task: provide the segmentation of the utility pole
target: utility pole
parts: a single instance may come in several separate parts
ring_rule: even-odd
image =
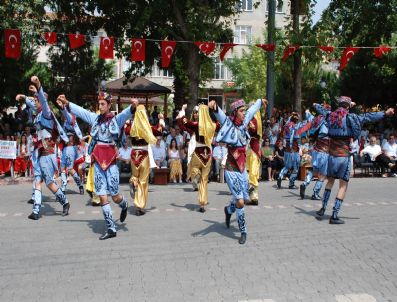
[[[301,87],[302,83],[301,52],[299,50],[294,53],[294,67],[293,71],[294,93],[294,110],[300,114],[302,113],[301,105],[302,101],[302,91]],[[290,3],[293,5],[293,27],[294,39],[296,42],[299,38],[300,32],[300,10],[303,10],[300,6],[300,0],[294,0]]]
[[[267,53],[267,78],[266,87],[267,99],[269,103],[268,106],[268,117],[271,117],[272,110],[274,106],[274,94],[275,96],[274,86],[275,78],[274,69],[275,53],[271,51]],[[268,0],[268,19],[267,34],[268,32],[267,43],[270,44],[274,44],[275,28],[275,4],[276,0]]]

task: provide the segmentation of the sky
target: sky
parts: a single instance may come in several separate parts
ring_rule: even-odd
[[[312,18],[313,24],[317,23],[319,20],[323,11],[323,10],[327,8],[331,1],[332,0],[317,0],[317,3],[314,9],[315,13],[313,17]]]

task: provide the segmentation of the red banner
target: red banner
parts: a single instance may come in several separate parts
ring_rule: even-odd
[[[344,70],[347,64],[350,60],[359,50],[359,48],[355,47],[348,47],[344,49],[341,59],[340,66],[339,70],[342,71]]]
[[[176,41],[172,41],[165,40],[161,41],[161,56],[162,68],[168,68],[169,64],[170,64],[171,58],[175,49],[176,43]]]
[[[114,47],[114,38],[112,37],[101,37],[100,40],[99,59],[113,59],[114,57],[114,51],[113,53]]]
[[[300,46],[298,45],[290,45],[289,47],[288,45],[284,51],[284,53],[282,58],[282,62],[285,62],[289,56],[293,55]]]
[[[132,44],[131,53],[131,61],[145,61],[145,48],[146,40],[144,39],[131,39]]]
[[[262,48],[264,51],[273,52],[275,51],[275,46],[276,48],[275,44],[256,44],[256,47]]]
[[[204,54],[208,56],[215,50],[215,46],[216,46],[215,42],[194,42],[194,43]]]
[[[327,46],[319,45],[318,48],[327,53],[330,54],[334,51],[334,47],[332,46]]]
[[[19,59],[21,55],[21,35],[20,30],[16,29],[6,29],[4,30],[5,38],[4,36],[5,46],[5,57],[8,58]]]
[[[85,45],[85,35],[77,34],[68,34],[70,45],[71,49],[76,49],[84,45]]]
[[[48,44],[52,45],[56,43],[57,39],[57,36],[55,32],[45,32],[44,35],[44,37]]]
[[[230,43],[225,43],[225,45],[224,43],[221,51],[220,54],[220,60],[223,61],[224,59],[224,57],[228,51],[238,44]]]
[[[374,52],[375,56],[379,58],[383,57],[383,54],[387,54],[391,49],[391,47],[385,46],[380,46],[376,48],[375,47]]]

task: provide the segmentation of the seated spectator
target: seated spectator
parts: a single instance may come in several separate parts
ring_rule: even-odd
[[[264,176],[267,169],[267,178],[270,182],[274,180],[274,174],[275,172],[273,170],[275,166],[274,154],[274,150],[270,145],[270,140],[269,138],[265,138],[263,147],[262,148],[262,175]]]
[[[175,138],[173,138],[170,143],[168,151],[169,164],[170,168],[170,181],[175,183],[177,182],[177,178],[179,178],[179,183],[182,183],[182,169],[180,153],[177,143]]]
[[[29,147],[27,142],[26,135],[22,135],[19,143],[17,146],[17,156],[15,160],[14,165],[15,177],[23,176],[21,175],[26,176],[27,164],[28,164],[29,156]]]
[[[12,161],[13,160],[9,159],[0,158],[0,177],[4,177],[9,173],[11,172]],[[10,141],[12,140],[10,135],[6,135],[5,139],[6,141]]]
[[[302,137],[301,139],[301,143],[299,146],[299,153],[301,157],[301,161],[300,165],[303,166],[310,166],[311,164],[311,160],[310,145],[307,141],[306,137]]]
[[[228,152],[225,143],[218,143],[213,149],[213,153],[212,153],[214,165],[214,180],[216,177],[216,179],[219,183],[220,179],[220,168],[222,167],[222,163],[223,163]]]
[[[122,146],[118,151],[117,161],[117,165],[119,169],[120,173],[123,172],[129,172],[130,170],[131,152],[132,148],[128,146],[128,140],[127,138],[124,142],[123,140]]]
[[[275,173],[281,170],[284,166],[284,146],[282,141],[280,139],[276,145],[275,149],[274,150],[274,161],[273,174],[272,178],[275,179]]]
[[[160,135],[157,139],[156,144],[151,146],[153,155],[153,158],[157,166],[157,167],[161,168],[162,167],[167,167],[166,154],[164,143],[161,136]]]
[[[387,167],[391,168],[394,173],[395,164],[390,159],[390,158],[383,153],[382,152],[380,145],[376,144],[377,139],[375,136],[371,136],[369,140],[369,145],[368,145],[361,151],[360,152],[360,156],[363,156],[364,154],[368,154],[371,160],[372,161],[376,162],[383,167]],[[381,177],[387,177],[387,173],[383,173]]]
[[[387,141],[383,144],[382,151],[391,161],[395,163],[397,158],[397,145],[395,142],[395,138],[394,134],[390,134]],[[397,176],[396,172],[391,175],[394,177],[396,177]]]

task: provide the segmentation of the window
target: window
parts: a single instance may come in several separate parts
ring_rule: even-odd
[[[243,11],[252,11],[253,9],[253,7],[252,0],[241,0],[240,5],[240,10]]]
[[[172,78],[173,76],[171,70],[167,69],[163,69],[159,68],[158,63],[159,62],[155,61],[153,66],[152,67],[151,71],[149,75],[152,77],[165,77]]]
[[[223,62],[218,59],[215,63],[214,68],[214,79],[219,80],[228,80],[232,78],[232,74],[230,70],[225,66],[224,62]]]
[[[251,41],[251,26],[236,26],[234,36],[234,43],[247,44],[249,44]]]
[[[276,13],[283,13],[284,1],[285,0],[275,0],[276,9]],[[269,1],[267,1],[266,6],[266,12],[270,11],[269,10]]]

